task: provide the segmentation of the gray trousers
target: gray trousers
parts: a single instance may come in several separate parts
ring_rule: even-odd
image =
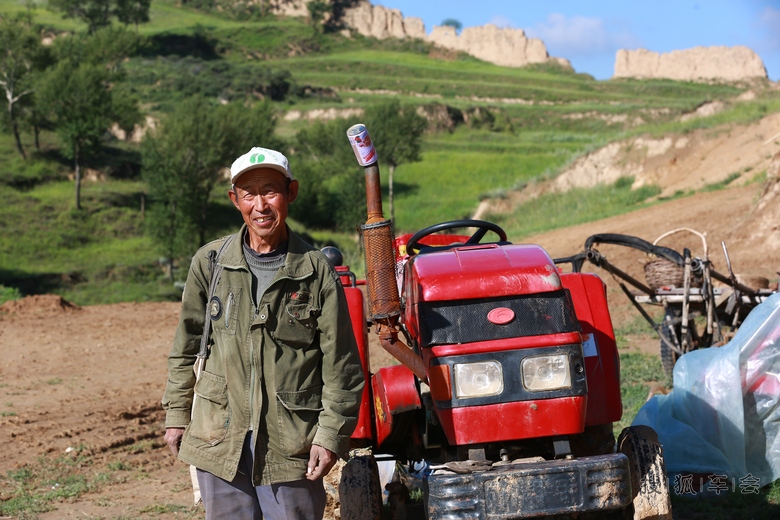
[[[250,434],[246,436],[236,476],[232,481],[226,481],[198,468],[197,475],[201,494],[206,511],[206,520],[313,520],[319,520],[323,518],[326,501],[326,496],[322,479],[311,481],[306,479],[264,486],[254,486],[251,479],[253,458],[253,445]]]

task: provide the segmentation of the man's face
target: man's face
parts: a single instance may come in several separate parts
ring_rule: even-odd
[[[297,196],[298,188],[297,181],[291,181],[289,185],[287,177],[278,171],[267,168],[259,168],[245,173],[237,179],[234,189],[229,192],[229,196],[232,202],[241,213],[248,230],[249,244],[255,251],[263,253],[272,251],[288,238],[285,223],[288,212],[288,204],[293,202]]]

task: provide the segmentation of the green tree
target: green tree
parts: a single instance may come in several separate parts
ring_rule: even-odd
[[[88,31],[91,33],[101,27],[109,25],[112,12],[112,0],[49,0],[48,4],[50,9],[63,13],[63,17],[80,19],[88,24]]]
[[[52,125],[61,142],[63,155],[74,161],[75,175],[75,200],[77,209],[81,209],[81,165],[98,155],[102,147],[103,138],[112,123],[118,122],[123,129],[131,129],[141,118],[136,101],[121,84],[124,74],[120,66],[121,61],[133,51],[137,37],[125,29],[103,28],[89,35],[80,35],[62,39],[55,49],[60,61],[43,76],[37,93],[33,116],[36,125],[47,122]]]
[[[116,2],[114,13],[119,21],[127,25],[133,24],[137,31],[139,23],[145,23],[149,21],[149,11],[151,0],[115,0]]]
[[[319,32],[326,15],[330,13],[331,6],[324,0],[312,0],[306,4],[309,15],[309,22],[315,32]]]
[[[462,28],[462,23],[456,19],[452,18],[448,18],[441,22],[441,26],[446,26],[453,27],[458,34],[459,34]]]
[[[420,153],[422,142],[422,136],[427,126],[427,120],[418,114],[414,106],[402,106],[396,99],[366,108],[364,119],[372,140],[377,151],[380,163],[388,167],[389,207],[390,219],[394,221],[394,204],[393,180],[395,168],[401,164],[421,161]]]
[[[355,227],[365,220],[365,192],[364,177],[352,151],[348,144],[345,132],[351,124],[343,119],[337,119],[327,123],[317,122],[299,131],[296,135],[295,155],[292,159],[296,177],[300,183],[299,194],[295,204],[290,207],[292,217],[309,226],[319,228],[330,228],[345,231],[354,231]]]
[[[42,113],[48,114],[55,126],[56,132],[63,147],[63,154],[74,161],[75,173],[75,204],[77,209],[81,209],[81,164],[93,157],[100,150],[101,139],[112,122],[113,108],[112,96],[109,87],[109,75],[105,68],[89,64],[75,64],[67,59],[62,61],[43,79],[38,94],[37,103]]]
[[[41,43],[40,35],[32,23],[31,18],[25,15],[15,17],[5,16],[0,21],[0,51],[0,84],[3,88],[7,102],[7,116],[9,127],[14,137],[17,149],[21,156],[26,159],[26,155],[20,137],[17,106],[33,95],[35,88],[34,79],[37,73],[46,67],[50,61],[48,51]]]
[[[148,229],[151,236],[159,245],[172,266],[174,258],[190,255],[205,242],[211,196],[224,171],[236,158],[254,146],[262,146],[280,149],[282,144],[273,134],[276,122],[272,105],[265,103],[249,108],[237,103],[225,105],[216,104],[201,96],[194,96],[181,103],[173,113],[164,120],[158,128],[147,133],[142,145],[143,176],[153,205],[149,212]]]
[[[150,0],[49,0],[49,8],[62,13],[64,18],[74,18],[79,19],[88,24],[88,30],[90,34],[100,28],[110,25],[112,18],[116,17],[120,21],[126,25],[132,23],[136,25],[149,21],[149,14]]]
[[[92,33],[87,34],[81,33],[65,38],[59,38],[55,40],[54,51],[59,60],[69,59],[77,63],[86,63],[105,67],[112,75],[112,81],[118,81],[124,79],[124,73],[121,66],[125,59],[135,54],[139,44],[139,36],[125,28],[108,26],[99,29]]]

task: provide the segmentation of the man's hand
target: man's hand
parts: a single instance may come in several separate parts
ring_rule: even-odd
[[[164,439],[169,448],[174,455],[174,456],[178,456],[179,449],[183,436],[185,429],[183,428],[167,428],[164,437]]]
[[[312,445],[310,452],[310,456],[306,476],[307,480],[314,480],[322,478],[327,475],[335,464],[338,458],[336,454],[325,448],[318,445]]]

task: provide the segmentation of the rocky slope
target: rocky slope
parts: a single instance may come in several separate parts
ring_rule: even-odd
[[[612,232],[634,235],[650,241],[670,230],[682,227],[693,228],[706,234],[710,249],[718,258],[718,268],[725,268],[719,242],[726,241],[733,260],[742,273],[763,276],[775,281],[780,270],[780,113],[775,113],[748,125],[733,125],[712,130],[697,130],[684,135],[670,135],[659,138],[638,137],[612,143],[580,158],[553,180],[529,185],[503,199],[485,199],[472,218],[482,218],[492,213],[519,212],[521,203],[547,192],[590,187],[600,183],[611,183],[624,176],[634,177],[634,187],[653,183],[661,188],[659,199],[672,198],[666,202],[623,215],[545,233],[525,240],[543,245],[554,256],[567,256],[580,250],[586,237],[592,234]],[[642,277],[635,259],[618,248],[616,265],[627,266],[630,273]],[[683,246],[699,249],[697,241],[683,243],[674,237],[667,245],[681,250]]]

